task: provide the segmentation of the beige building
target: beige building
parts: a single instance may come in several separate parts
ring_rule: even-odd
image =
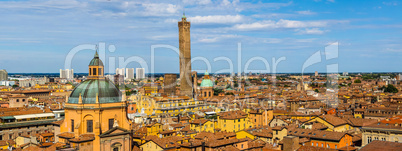
[[[393,142],[397,142],[402,143],[402,116],[396,116],[391,118],[384,120],[378,122],[367,126],[363,126],[361,132],[362,130],[362,146],[364,146],[371,142],[376,140]]]
[[[3,69],[4,70],[0,70],[0,81],[4,81],[8,80],[8,75],[7,71]]]

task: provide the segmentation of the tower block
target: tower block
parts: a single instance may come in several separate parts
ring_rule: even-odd
[[[180,81],[181,79],[180,86],[180,93],[181,95],[192,96],[193,91],[192,88],[191,67],[191,50],[190,29],[190,22],[187,21],[185,15],[183,15],[182,19],[179,23],[178,21],[179,33],[179,43],[180,55],[179,53],[180,61]]]

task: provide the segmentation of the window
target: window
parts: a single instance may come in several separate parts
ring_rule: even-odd
[[[109,129],[112,129],[114,124],[114,119],[112,118],[113,119],[109,119]]]
[[[324,147],[322,142],[321,147]]]
[[[337,145],[335,145],[335,149],[337,149]]]
[[[311,146],[314,146],[314,143],[311,143]]]
[[[0,140],[3,140],[3,135],[0,135]]]
[[[19,102],[19,99],[17,99],[16,102]]]
[[[327,144],[327,148],[329,148],[329,144]]]
[[[91,133],[92,131],[93,133],[93,120],[87,120],[87,132]]]
[[[71,132],[74,132],[74,121],[75,120],[71,119]]]
[[[98,75],[102,75],[102,68],[99,68],[99,72]]]
[[[89,75],[91,75],[92,74],[91,69],[90,67],[89,69]]]
[[[23,102],[25,102],[25,99],[22,99]]]
[[[9,139],[12,139],[12,134],[9,134]]]
[[[318,147],[318,143],[316,143],[317,148]]]
[[[93,75],[96,75],[97,71],[96,72],[96,68],[93,68]]]

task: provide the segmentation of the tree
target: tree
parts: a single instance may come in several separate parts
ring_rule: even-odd
[[[234,87],[238,87],[239,85],[237,81],[234,82]]]
[[[317,89],[313,90],[317,93],[319,93],[319,90]]]
[[[361,80],[359,79],[357,79],[353,82],[356,83],[361,83]]]
[[[234,95],[234,93],[233,92],[229,92],[224,95]]]
[[[398,89],[394,86],[392,84],[388,84],[386,88],[385,85],[382,89],[385,91],[383,92],[393,93],[397,93],[398,91]]]
[[[214,95],[218,95],[223,92],[223,89],[219,89],[215,88],[214,90],[213,88],[214,94]]]

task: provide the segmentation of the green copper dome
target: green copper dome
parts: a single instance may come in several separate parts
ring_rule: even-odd
[[[68,103],[71,103],[78,104],[79,100],[79,96],[81,93],[82,97],[82,103],[85,104],[95,104],[96,102],[96,97],[98,94],[99,103],[110,103],[121,102],[121,93],[117,87],[110,81],[106,79],[102,78],[103,79],[90,79],[83,82],[78,85],[72,92],[69,98]]]
[[[89,65],[90,66],[103,66],[103,63],[99,58],[97,51],[96,52],[94,58],[92,59]]]
[[[203,79],[201,83],[200,87],[213,87],[214,84],[213,83],[210,79]]]

